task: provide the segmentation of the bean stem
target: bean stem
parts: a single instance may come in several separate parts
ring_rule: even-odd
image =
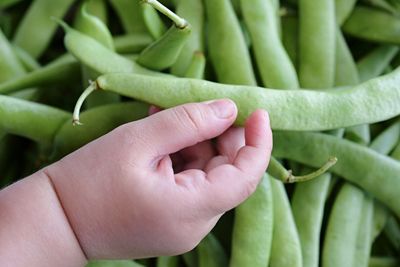
[[[89,86],[90,87],[86,88],[77,101],[77,102],[74,109],[73,116],[73,125],[82,125],[79,118],[80,110],[86,98],[94,91],[99,88],[98,87],[96,81],[92,81]]]
[[[156,0],[142,0],[142,2],[150,5],[157,10],[168,17],[168,18],[172,20],[176,26],[176,27],[180,28],[184,28],[188,26],[188,22],[184,19],[179,16],[173,12],[165,6]]]

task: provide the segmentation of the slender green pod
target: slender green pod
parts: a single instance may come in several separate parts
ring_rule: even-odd
[[[303,266],[312,267],[316,267],[319,265],[320,245],[320,234],[323,216],[323,212],[331,178],[331,173],[325,173],[319,177],[307,182],[297,184],[292,198],[291,205],[294,219],[297,226],[298,230],[302,253]]]
[[[357,1],[358,0],[335,0],[335,9],[336,19],[336,23],[340,26],[345,22],[348,17],[349,17],[353,10]]]
[[[349,141],[336,138],[325,134],[305,132],[288,132],[274,131],[274,148],[273,153],[275,157],[287,158],[307,165],[316,167],[322,164],[324,158],[334,155],[338,158],[338,162],[331,169],[332,172],[359,186],[371,194],[392,210],[400,218],[400,207],[398,204],[398,191],[400,187],[400,180],[398,174],[400,171],[400,163],[397,161],[376,152],[366,147]]]
[[[153,42],[153,40],[151,36],[147,33],[134,33],[136,34],[131,34],[119,36],[116,36],[114,39],[115,49],[117,53],[127,54],[132,53],[136,53],[140,52],[151,43]]]
[[[106,0],[88,0],[86,3],[88,12],[91,14],[92,14],[102,21],[105,24],[107,24],[108,19],[107,10],[107,5]]]
[[[288,55],[285,50],[279,35],[277,23],[277,19],[274,4],[271,0],[254,0],[256,1],[241,0],[241,8],[245,23],[249,31],[256,60],[263,84],[266,87],[281,89],[294,89],[299,87],[299,83],[296,71]]]
[[[107,74],[99,77],[96,81],[87,91],[85,96],[96,89],[108,90],[165,108],[176,106],[184,103],[210,100],[220,98],[230,98],[238,105],[238,111],[237,124],[242,125],[247,117],[258,108],[266,109],[269,113],[273,129],[280,130],[294,130],[305,131],[335,129],[360,124],[382,121],[400,114],[400,89],[397,85],[400,81],[400,69],[392,73],[351,88],[325,91],[305,90],[276,90],[247,86],[225,85],[201,80],[181,78],[165,78],[123,73]],[[79,114],[79,106],[84,101],[85,95],[79,99],[75,115]],[[285,114],[285,120],[282,120],[282,114]],[[330,155],[325,157],[325,160],[329,158]]]
[[[54,61],[43,67],[33,71],[21,77],[17,77],[6,82],[0,84],[0,93],[5,94],[18,91],[24,89],[32,87],[43,86],[53,84],[72,79],[72,77],[79,77],[79,65],[77,61],[71,55],[67,54],[60,57]]]
[[[109,49],[105,47],[94,39],[71,28],[67,25],[63,24],[66,34],[64,38],[64,43],[69,52],[77,58],[81,63],[102,74],[106,73],[119,72],[137,73],[149,75],[168,76],[168,75],[152,71],[145,68],[132,61],[121,56]]]
[[[141,7],[143,19],[148,31],[153,38],[154,39],[159,39],[167,30],[167,28],[155,8],[147,4],[146,5],[146,1],[142,1]]]
[[[12,47],[3,33],[0,28],[0,83],[15,77],[20,76],[26,72],[20,61],[18,59],[14,52]]]
[[[336,29],[334,0],[299,0],[299,62],[299,77],[301,86],[305,88],[328,88],[333,87],[335,75],[335,41]]]
[[[343,25],[343,29],[345,33],[351,35],[355,37],[364,39],[370,41],[382,43],[396,44],[400,44],[400,21],[397,16],[394,16],[391,14],[381,10],[359,5],[361,6],[356,6],[350,17],[346,21]]]
[[[85,267],[144,267],[144,266],[135,262],[131,260],[91,260],[93,261],[89,261]]]
[[[179,259],[177,256],[162,256],[157,258],[156,267],[178,267]]]
[[[62,124],[70,118],[70,114],[69,113],[52,107],[11,97],[0,95],[0,129],[5,132],[29,138],[40,143],[48,144],[52,142],[56,132]]]
[[[357,63],[358,72],[359,72],[360,81],[363,82],[376,77],[382,74],[387,66],[388,66],[394,57],[395,57],[399,50],[399,46],[389,45],[382,45],[373,50],[359,61]]]
[[[57,27],[57,24],[51,21],[51,16],[60,19],[65,15],[72,4],[75,0],[60,0],[56,1],[52,0],[34,0],[30,6],[27,12],[18,26],[13,41],[17,45],[23,49],[35,58],[40,57],[49,44],[54,34]]]
[[[229,267],[251,266],[256,267],[265,267],[269,261],[270,256],[273,232],[279,232],[279,230],[273,230],[273,225],[278,226],[277,221],[274,222],[274,217],[279,211],[274,211],[275,208],[284,208],[278,204],[274,205],[272,195],[279,192],[273,192],[271,188],[270,177],[266,173],[257,188],[254,194],[250,196],[247,200],[235,209],[235,215],[233,231],[231,257]],[[284,227],[280,223],[279,227]],[[279,243],[279,240],[274,241]],[[280,217],[278,220],[284,218]],[[276,197],[274,200],[278,200]]]
[[[353,260],[355,253],[357,241],[357,235],[359,227],[360,217],[362,210],[364,201],[364,195],[362,191],[349,183],[345,183],[339,192],[333,206],[329,219],[323,246],[322,259],[322,266],[327,267],[334,266],[349,267],[353,266]]]
[[[187,267],[198,267],[199,265],[198,253],[197,249],[194,249],[182,255],[183,260]]]
[[[284,47],[287,52],[288,55],[296,69],[297,69],[298,65],[298,45],[299,41],[298,34],[299,36],[298,23],[298,19],[296,16],[290,15],[286,15],[288,16],[284,16],[281,18],[282,36],[282,42]]]
[[[346,128],[346,132],[345,135],[346,139],[365,145],[368,145],[370,142],[371,137],[370,136],[370,132],[369,125],[367,124],[363,124],[359,125],[353,126]]]
[[[168,16],[174,23],[167,32],[158,39],[143,50],[136,61],[141,65],[150,69],[157,70],[162,70],[172,66],[176,61],[187,39],[191,33],[191,27],[186,20],[178,16],[156,0],[146,0],[145,2]]]
[[[147,32],[147,29],[143,17],[139,0],[109,0],[109,1],[116,12],[126,33],[133,34]]]
[[[400,260],[396,258],[384,257],[371,257],[369,261],[369,267],[398,267],[400,263]]]
[[[203,79],[204,77],[205,69],[206,65],[206,61],[205,57],[203,53],[199,51],[195,51],[192,57],[192,60],[185,73],[184,77],[189,78],[199,79]]]
[[[273,202],[273,225],[274,223],[273,231],[271,252],[269,264],[264,261],[264,266],[266,265],[272,267],[292,267],[303,266],[302,261],[301,246],[299,237],[290,206],[289,200],[284,187],[281,182],[271,177],[271,183]]]
[[[373,216],[373,223],[371,233],[371,242],[372,244],[375,240],[383,230],[389,217],[389,212],[387,208],[378,201],[376,200],[374,201]]]
[[[396,121],[390,126],[379,134],[373,141],[370,145],[370,148],[382,154],[388,154],[395,148],[397,144],[400,140],[400,121]]]
[[[394,159],[400,161],[400,142],[399,142],[392,152],[390,156]]]
[[[27,72],[28,72],[39,69],[41,67],[37,60],[32,57],[31,55],[21,48],[15,45],[12,48],[14,53],[17,57],[21,63],[24,67]]]
[[[387,237],[392,245],[395,249],[396,251],[400,251],[400,226],[396,219],[392,216],[390,216],[386,224],[384,231]]]
[[[363,201],[362,208],[359,220],[357,235],[355,247],[355,252],[353,257],[352,266],[368,267],[369,258],[370,258],[372,242],[371,233],[374,227],[373,222],[374,204],[373,199],[369,196],[365,196]],[[354,219],[353,215],[350,216]],[[343,244],[346,246],[347,244]]]
[[[122,103],[115,103],[89,109],[82,114],[82,118],[83,126],[79,127],[73,127],[71,123],[70,119],[66,120],[60,125],[54,140],[53,149],[54,147],[53,158],[59,158],[75,150],[89,142],[105,134],[120,125],[128,122],[146,117],[148,114],[148,105],[138,102],[124,102]]]
[[[176,61],[171,68],[171,73],[176,76],[183,76],[188,77],[185,74],[190,66],[193,54],[197,51],[204,52],[204,9],[203,4],[201,0],[187,0],[185,1],[179,1],[177,5],[176,10],[177,15],[187,19],[190,23],[192,31],[181,51]]]
[[[198,254],[199,255],[198,264],[199,267],[223,267],[228,266],[228,258],[222,246],[219,242],[217,238],[210,232],[200,243],[197,248]]]
[[[209,27],[207,29],[208,33],[207,48],[209,52],[209,56],[217,75],[217,80],[222,83],[245,85],[256,85],[256,81],[250,57],[240,25],[232,6],[230,0],[205,0],[206,12]]]

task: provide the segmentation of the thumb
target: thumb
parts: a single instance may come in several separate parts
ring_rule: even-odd
[[[213,138],[221,134],[232,125],[237,115],[237,108],[233,101],[226,99],[211,101],[197,103],[191,103],[182,105],[161,111],[147,118],[131,124],[127,127],[134,127],[133,132],[138,133],[144,138],[145,149],[153,153],[149,156],[153,158],[157,156],[170,154],[208,139]]]

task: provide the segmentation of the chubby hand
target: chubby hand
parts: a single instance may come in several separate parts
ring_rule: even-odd
[[[208,102],[186,104],[158,112],[144,119],[123,125],[106,135],[92,142],[45,169],[53,184],[65,213],[83,251],[89,259],[114,258],[135,258],[178,254],[192,250],[214,226],[223,213],[237,206],[253,193],[267,167],[272,147],[272,138],[267,111],[257,110],[248,118],[244,128],[231,127],[237,115],[237,108],[231,100],[217,100]],[[209,141],[217,136],[216,141]]]

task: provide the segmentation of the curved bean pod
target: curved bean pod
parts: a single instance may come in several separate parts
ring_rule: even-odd
[[[279,220],[284,218],[280,217],[274,222],[274,216],[282,211],[274,211],[274,208],[279,208],[286,209],[278,204],[273,204],[272,194],[278,194],[278,192],[273,192],[271,188],[271,183],[268,175],[264,175],[254,194],[243,203],[235,209],[235,215],[232,239],[232,244],[231,257],[229,267],[236,267],[248,266],[257,267],[266,267],[269,261],[272,241],[272,234],[280,230],[273,230],[273,225],[277,226]],[[279,227],[285,228],[280,221]],[[278,198],[273,199],[278,201]],[[279,240],[274,241],[279,243]]]
[[[138,33],[134,34],[130,34],[126,35],[118,36],[114,38],[114,41],[116,52],[121,53],[136,53],[140,52],[146,47],[153,41],[152,37],[147,33]]]
[[[339,26],[343,24],[349,16],[353,10],[357,1],[358,0],[335,0],[335,7],[336,21]]]
[[[198,264],[199,267],[223,267],[228,266],[228,259],[226,254],[222,246],[217,239],[212,233],[209,233],[200,243],[197,248],[198,253],[199,257]]]
[[[176,256],[161,256],[163,257],[158,257],[157,260],[156,267],[178,267],[179,258]]]
[[[204,78],[204,74],[206,65],[206,61],[205,57],[203,53],[199,51],[197,51],[192,55],[192,60],[184,76],[187,78],[202,79]]]
[[[31,55],[21,48],[15,45],[12,48],[15,54],[24,67],[26,71],[30,72],[31,71],[39,69],[41,67],[40,65]]]
[[[381,121],[396,116],[400,114],[400,89],[397,85],[400,81],[400,69],[390,74],[372,80],[352,88],[326,91],[296,90],[274,90],[257,87],[226,85],[200,80],[181,78],[173,78],[169,79],[124,73],[107,74],[99,77],[94,87],[89,90],[100,89],[108,90],[166,108],[190,102],[204,101],[219,98],[229,98],[236,102],[239,111],[236,123],[242,125],[247,117],[259,107],[269,111],[273,129],[286,130],[324,130],[333,129],[360,124]],[[282,119],[282,114],[285,114],[285,120]],[[82,97],[79,102],[84,102]],[[347,116],[342,116],[343,112]],[[329,154],[325,159],[329,158]]]
[[[395,148],[397,144],[400,140],[400,121],[398,121],[394,123],[389,127],[380,133],[373,141],[370,145],[370,148],[382,154],[388,154]]]
[[[147,32],[146,26],[144,22],[140,5],[140,1],[122,0],[109,0],[112,6],[116,12],[120,20],[125,31],[130,34],[140,33]]]
[[[154,39],[159,39],[167,30],[167,28],[164,23],[161,19],[156,9],[151,6],[146,4],[145,5],[145,1],[143,1],[144,3],[141,4],[141,10],[144,22],[146,26],[148,31],[153,38]]]
[[[22,65],[14,53],[12,47],[3,33],[0,28],[0,83],[15,77],[23,74],[26,72]]]
[[[333,154],[338,158],[338,162],[331,169],[332,172],[359,186],[385,204],[400,218],[400,207],[398,204],[398,191],[400,187],[400,179],[398,175],[400,172],[400,163],[388,157],[382,155],[368,148],[349,141],[343,140],[327,135],[318,133],[298,132],[281,132],[279,131],[274,133],[274,148],[273,152],[274,156],[285,158],[300,162],[304,164],[316,167],[322,164],[323,158],[328,157]]]

